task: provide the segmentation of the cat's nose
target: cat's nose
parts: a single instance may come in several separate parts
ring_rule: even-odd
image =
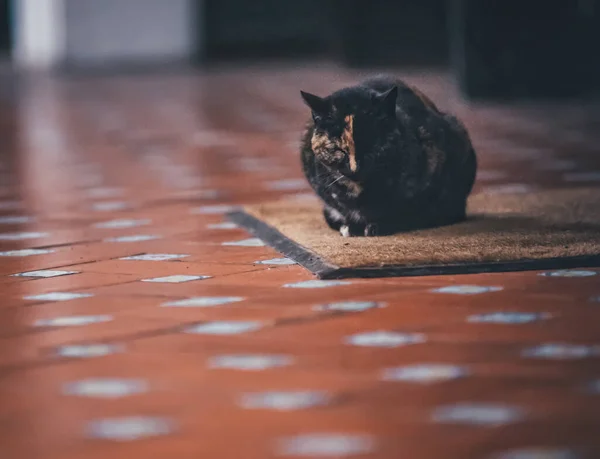
[[[359,168],[358,164],[355,165],[357,166],[353,168],[352,169],[348,163],[345,163],[342,167],[342,168],[341,172],[347,177],[352,179],[356,176],[359,170]]]
[[[355,174],[359,172],[360,166],[359,162],[354,158],[349,158],[349,160],[347,162],[347,167],[350,172],[351,173]]]
[[[355,156],[353,155],[349,155],[348,158],[348,166],[351,172],[352,171],[354,173],[358,172],[359,168],[359,165],[357,160]]]

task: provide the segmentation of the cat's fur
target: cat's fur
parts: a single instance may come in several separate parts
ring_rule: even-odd
[[[379,76],[367,80],[356,86],[345,88],[323,98],[301,91],[302,97],[313,113],[301,143],[301,156],[304,173],[312,187],[324,203],[324,216],[329,226],[345,236],[377,236],[405,230],[450,224],[466,219],[466,201],[474,183],[477,166],[476,156],[466,129],[458,119],[451,115],[443,113],[421,92],[393,77]]]

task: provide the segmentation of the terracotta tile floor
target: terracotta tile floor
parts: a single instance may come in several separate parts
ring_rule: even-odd
[[[0,100],[0,289],[0,457],[9,459],[154,458],[267,458],[290,457],[555,459],[600,457],[597,425],[600,421],[600,271],[588,268],[551,274],[534,272],[461,276],[315,282],[312,275],[222,218],[228,208],[280,197],[293,201],[312,198],[300,173],[296,143],[307,113],[299,98],[299,89],[324,94],[359,77],[331,66],[309,65],[300,68],[267,66],[207,72],[133,76],[36,77],[23,82],[13,100]],[[541,187],[588,186],[600,183],[599,131],[591,122],[600,110],[591,104],[499,106],[461,103],[445,75],[402,73],[444,107],[465,119],[481,157],[477,192],[522,192]]]

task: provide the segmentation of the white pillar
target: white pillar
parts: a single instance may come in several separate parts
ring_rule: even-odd
[[[13,60],[19,67],[39,69],[45,69],[53,67],[61,63],[64,57],[66,40],[65,31],[65,7],[64,0],[13,0],[14,23],[15,36],[13,52]]]
[[[68,63],[78,65],[111,65],[184,61],[190,58],[195,51],[197,40],[196,12],[197,0],[64,0],[65,4],[66,30],[66,45],[65,56]]]

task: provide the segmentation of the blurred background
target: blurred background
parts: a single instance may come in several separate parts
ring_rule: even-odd
[[[302,59],[334,61],[349,67],[436,67],[450,70],[464,95],[473,98],[556,97],[585,95],[598,89],[600,78],[599,44],[600,40],[600,8],[598,0],[370,0],[304,0],[300,2],[277,0],[73,0],[0,0],[0,50],[8,60],[22,67],[39,67],[90,69],[138,68],[158,65],[170,69],[183,65],[207,66],[225,62],[244,62],[268,59]]]
[[[0,459],[96,459],[133,457],[123,441],[170,433],[157,415],[173,418],[181,427],[182,437],[141,445],[142,458],[186,457],[266,459],[275,439],[307,428],[365,430],[384,438],[381,458],[581,458],[568,453],[489,455],[499,449],[545,445],[594,445],[599,452],[598,315],[598,272],[583,271],[542,277],[530,272],[430,279],[372,279],[313,291],[313,275],[228,222],[223,214],[237,206],[284,198],[296,203],[314,198],[298,164],[298,140],[309,114],[300,97],[300,89],[324,95],[369,73],[390,71],[408,81],[465,122],[479,156],[476,192],[517,194],[557,187],[597,187],[600,182],[600,0],[0,0],[0,237]],[[254,414],[232,402],[247,390],[296,390],[305,387],[343,392],[332,407],[296,416]],[[454,364],[477,365],[484,377],[445,385],[386,385],[375,375],[390,365],[441,358]],[[431,329],[437,338],[406,350],[371,348],[347,351],[342,337],[366,327],[384,331],[393,326],[401,330]],[[468,432],[424,423],[434,405],[472,398],[509,404],[468,407],[456,415],[478,426]],[[240,337],[192,335],[180,331],[199,320],[216,321],[218,334],[236,320],[265,322],[265,330]],[[243,371],[277,367],[280,353],[298,361],[291,368],[253,373],[215,373],[207,363],[215,354],[254,353],[237,364]],[[163,309],[160,304],[200,295],[248,298],[239,307],[205,308],[201,300]],[[379,300],[390,308],[369,307],[365,321],[314,306],[344,301],[347,308]],[[501,325],[466,326],[467,315],[513,310]],[[315,441],[327,458],[357,443],[336,436]],[[534,411],[531,424],[496,427],[513,416],[512,404]],[[539,350],[543,363],[521,359],[517,346],[548,343]],[[465,296],[431,294],[428,288],[467,284]],[[417,366],[414,377],[428,383],[449,374]],[[504,287],[505,293],[470,295],[471,283]],[[519,322],[538,311],[554,319],[547,324]],[[84,379],[80,394],[64,393],[63,385]],[[143,394],[116,378],[142,378]],[[83,438],[119,440],[111,445],[84,442]],[[265,399],[275,407],[289,402],[285,396]],[[592,398],[579,389],[595,378]],[[204,279],[181,281],[194,272]],[[308,281],[301,289],[281,288]],[[408,410],[395,410],[400,403],[412,404]],[[478,429],[488,422],[495,430]]]

